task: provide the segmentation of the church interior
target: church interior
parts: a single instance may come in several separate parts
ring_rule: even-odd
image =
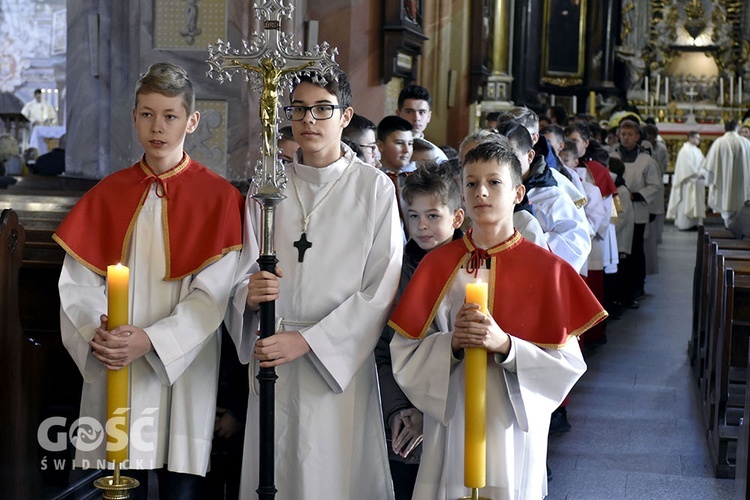
[[[0,187],[0,334],[2,341],[0,476],[6,498],[75,499],[99,496],[92,484],[104,471],[72,469],[73,437],[80,404],[82,377],[60,340],[58,281],[65,252],[50,237],[79,198],[103,178],[138,161],[143,153],[133,123],[133,88],[143,72],[154,62],[167,61],[182,66],[193,79],[201,122],[185,143],[185,152],[246,193],[261,151],[260,93],[240,77],[223,83],[208,75],[209,46],[223,41],[237,48],[263,27],[250,0],[127,0],[108,2],[88,0],[0,0]],[[399,92],[412,83],[429,89],[431,118],[423,136],[438,147],[456,150],[467,135],[486,127],[488,117],[526,106],[543,119],[555,108],[599,125],[605,137],[627,114],[655,125],[668,153],[667,167],[661,174],[665,208],[673,188],[677,157],[690,132],[701,134],[697,146],[705,155],[730,121],[750,121],[750,3],[737,0],[281,0],[294,11],[280,25],[304,51],[325,43],[337,49],[335,60],[350,78],[354,111],[376,123],[397,111]],[[570,395],[569,431],[549,436],[549,499],[650,498],[749,498],[750,398],[748,343],[750,328],[750,243],[725,229],[720,214],[709,210],[697,231],[679,231],[669,220],[664,227],[657,272],[648,275],[643,299],[607,322],[607,339],[584,351],[589,370]],[[63,150],[64,166],[52,175],[35,174],[32,165],[41,154]],[[33,121],[22,111],[35,102],[48,113]],[[281,106],[288,105],[288,92],[281,93]]]

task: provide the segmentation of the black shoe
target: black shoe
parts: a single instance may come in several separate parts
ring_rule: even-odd
[[[615,301],[608,308],[607,306],[607,311],[609,315],[608,318],[610,320],[618,320],[621,318],[624,308],[623,304],[619,302]]]
[[[646,291],[642,289],[636,293],[635,298],[637,300],[641,300],[647,297],[647,294],[644,292]]]
[[[630,309],[638,309],[640,306],[640,304],[638,300],[633,299],[625,304],[625,308],[626,307]]]
[[[566,408],[559,408],[552,413],[551,418],[550,425],[549,434],[558,434],[568,432],[571,430],[571,426],[567,419],[567,413]]]
[[[546,470],[547,468],[547,478],[548,482],[552,480],[552,473],[550,468],[547,464]]]

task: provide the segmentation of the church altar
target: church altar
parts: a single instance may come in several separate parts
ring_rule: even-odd
[[[48,144],[48,140],[52,139],[57,140],[64,135],[66,130],[65,126],[47,126],[39,125],[33,128],[29,142],[29,147],[35,147],[38,151],[39,155],[45,154],[49,151]]]

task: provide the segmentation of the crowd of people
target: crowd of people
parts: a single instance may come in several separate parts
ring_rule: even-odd
[[[679,228],[700,211],[682,202],[701,187],[687,185],[701,169],[678,175],[681,197],[665,211],[663,178],[668,155],[656,127],[629,113],[603,127],[589,116],[568,117],[554,107],[545,117],[523,106],[487,116],[486,127],[467,136],[457,149],[437,146],[424,137],[432,115],[429,90],[415,84],[402,89],[395,112],[375,122],[353,112],[351,88],[343,71],[323,87],[305,76],[295,85],[284,113],[291,124],[280,131],[279,152],[287,172],[286,201],[275,207],[277,269],[273,272],[259,270],[262,215],[258,205],[183,152],[184,137],[195,130],[200,119],[189,77],[177,65],[157,63],[137,82],[133,121],[145,154],[139,162],[106,178],[82,198],[54,235],[67,253],[60,282],[63,341],[85,378],[81,416],[105,419],[106,372],[131,365],[131,422],[150,416],[150,425],[131,428],[129,472],[144,483],[133,498],[146,498],[150,470],[156,470],[161,498],[255,497],[259,471],[257,369],[276,368],[276,481],[279,499],[452,499],[468,494],[463,480],[465,349],[479,347],[487,351],[486,483],[480,493],[493,499],[544,498],[552,472],[546,467],[548,433],[568,431],[567,395],[586,369],[585,351],[606,342],[605,319],[615,320],[646,296],[646,275],[658,271],[656,255],[666,215],[676,214]],[[107,328],[105,266],[122,261],[131,267],[131,324]],[[276,335],[258,338],[261,303],[275,301]],[[479,280],[488,284],[487,313],[465,299],[466,286]],[[77,464],[94,464],[104,456],[105,444],[77,454]],[[696,165],[695,139],[692,135],[677,161]]]

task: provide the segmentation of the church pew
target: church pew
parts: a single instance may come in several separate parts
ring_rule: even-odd
[[[702,320],[700,304],[701,304],[701,295],[705,282],[705,278],[704,274],[706,270],[704,258],[711,238],[717,238],[730,239],[734,236],[729,230],[722,228],[707,227],[701,224],[698,228],[698,232],[696,240],[696,260],[694,268],[692,299],[693,309],[691,337],[688,344],[689,359],[692,366],[695,366],[698,350],[699,325]]]
[[[750,274],[736,274],[732,268],[728,267],[725,272],[724,303],[724,318],[720,334],[717,340],[716,353],[717,365],[715,383],[716,402],[714,406],[713,430],[709,432],[710,445],[715,464],[717,477],[735,477],[735,464],[733,458],[736,454],[737,439],[739,434],[739,423],[744,411],[748,360],[746,356],[750,331]]]
[[[712,260],[712,244],[718,249],[727,250],[750,250],[750,241],[718,238],[712,238],[706,233],[703,239],[704,247],[701,251],[701,262],[698,274],[697,296],[694,301],[694,310],[698,312],[693,316],[696,322],[693,326],[692,338],[690,348],[691,362],[698,385],[700,386],[705,372],[705,361],[707,329],[711,321],[708,309],[714,300],[713,294],[717,283],[714,278],[715,266]]]
[[[750,251],[733,259],[727,258],[714,242],[710,251],[713,271],[711,275],[711,303],[709,309],[708,320],[705,326],[706,332],[706,338],[700,356],[702,371],[698,383],[703,405],[703,418],[707,430],[713,430],[716,397],[715,391],[717,367],[720,363],[717,359],[717,349],[718,339],[722,335],[725,316],[725,277],[727,269],[732,268],[735,274],[750,274]]]
[[[708,320],[706,313],[707,304],[710,300],[709,296],[710,288],[710,262],[709,251],[712,237],[716,238],[711,230],[699,225],[693,284],[693,316],[691,338],[688,344],[689,359],[697,380],[699,381],[703,370],[700,360],[700,353],[704,349],[705,335],[705,325]]]
[[[4,385],[0,399],[18,412],[17,421],[22,423],[10,426],[18,443],[6,446],[4,441],[0,449],[4,460],[12,460],[13,469],[3,467],[3,471],[12,471],[12,475],[5,484],[10,484],[14,493],[7,498],[90,498],[92,480],[101,473],[95,471],[72,471],[73,448],[69,441],[63,451],[50,451],[43,448],[36,437],[40,423],[50,417],[63,418],[64,424],[50,431],[53,439],[58,432],[65,435],[78,416],[82,380],[77,368],[62,344],[59,322],[59,297],[57,285],[64,255],[63,250],[50,238],[62,217],[58,215],[41,214],[38,218],[25,216],[18,226],[25,239],[18,249],[20,257],[13,290],[0,297],[0,310],[4,307],[11,310],[19,326],[14,333],[3,334],[3,354],[16,365],[14,375],[4,380],[15,380],[12,391]],[[40,224],[39,220],[55,220],[54,224]],[[0,251],[0,265],[7,261]],[[9,338],[14,344],[6,346]]]
[[[735,498],[739,500],[750,500],[750,484],[748,484],[748,477],[750,477],[750,380],[746,379],[745,384],[745,404],[742,417],[739,422],[738,437],[737,443],[735,477]],[[750,375],[750,346],[748,346],[749,351],[747,353],[748,365],[746,365],[746,375]],[[745,278],[739,277],[738,280],[745,281],[744,286],[750,286],[750,281]]]
[[[24,229],[14,211],[5,209],[0,215],[0,348],[4,358],[0,366],[0,373],[5,383],[0,385],[0,413],[4,419],[4,425],[0,426],[0,480],[3,485],[3,494],[10,498],[29,498],[36,497],[36,484],[33,470],[25,464],[35,451],[35,443],[29,438],[34,429],[29,418],[30,402],[34,395],[23,390],[25,373],[22,353],[33,355],[34,350],[24,337],[18,315],[17,299],[18,279],[25,239]]]

